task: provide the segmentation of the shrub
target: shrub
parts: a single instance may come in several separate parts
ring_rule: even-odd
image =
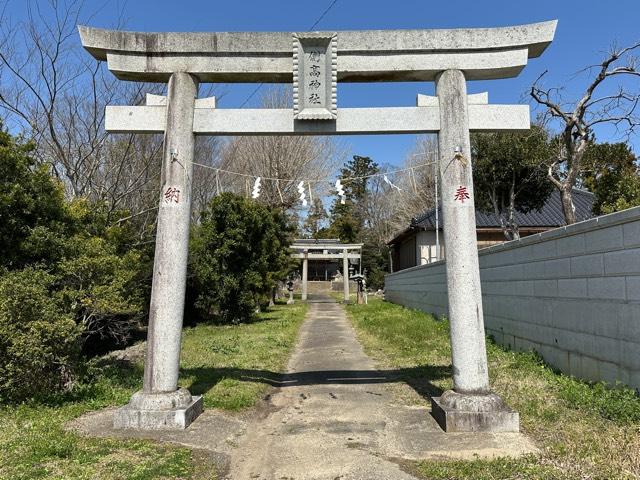
[[[46,166],[38,164],[33,155],[33,145],[7,133],[0,123],[0,398],[19,399],[43,395],[60,390],[71,380],[80,347],[88,354],[103,352],[127,341],[145,315],[150,291],[151,247],[134,247],[132,239],[139,238],[132,221],[116,221],[117,218],[130,218],[129,212],[114,210],[106,205],[80,198],[65,202],[62,184],[52,178]]]
[[[0,278],[0,399],[12,401],[42,397],[61,391],[71,384],[79,352],[81,329],[76,325],[73,316],[63,311],[59,301],[52,293],[54,277],[41,269],[33,268],[24,269],[7,273]]]
[[[49,262],[51,272],[56,276],[56,287],[65,311],[71,313],[83,330],[84,351],[91,354],[104,352],[115,347],[124,345],[130,338],[145,316],[150,290],[151,250],[133,247],[131,239],[136,238],[131,222],[113,222],[113,217],[127,217],[127,212],[111,211],[103,204],[79,198],[65,204],[66,216],[66,230],[62,236],[33,230],[27,244],[54,244],[59,252],[55,262]]]
[[[66,240],[67,255],[55,265],[58,291],[65,311],[71,313],[82,328],[84,338],[93,337],[119,345],[125,344],[132,332],[138,325],[145,310],[146,299],[140,280],[143,267],[140,253],[134,250],[119,255],[114,244],[103,238],[81,235],[76,235]]]
[[[200,226],[194,228],[190,263],[195,291],[195,304],[202,317],[210,318],[217,314],[222,322],[238,322],[250,319],[262,302],[266,302],[276,281],[285,275],[290,261],[288,248],[290,244],[293,228],[282,213],[251,200],[229,193],[225,193],[213,199],[203,214]]]

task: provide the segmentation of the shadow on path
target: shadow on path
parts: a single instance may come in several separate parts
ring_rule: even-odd
[[[186,386],[194,395],[202,395],[211,389],[220,381],[227,378],[242,381],[257,382],[280,388],[300,386],[332,384],[352,385],[361,384],[379,384],[403,382],[409,385],[424,398],[441,395],[443,391],[431,381],[451,377],[451,366],[429,366],[384,370],[324,370],[289,373],[279,373],[266,370],[260,370],[229,368],[209,368],[205,367],[181,369],[181,375],[194,378],[191,384]]]

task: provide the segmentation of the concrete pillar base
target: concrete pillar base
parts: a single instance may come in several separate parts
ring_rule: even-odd
[[[165,393],[147,393],[140,391],[135,393],[128,404],[116,411],[113,418],[115,429],[155,430],[178,430],[187,428],[203,411],[203,401],[201,396],[192,397],[188,390],[181,388],[173,392]]]
[[[446,432],[519,432],[519,414],[508,407],[500,397],[494,393],[480,394],[461,394],[451,390],[443,393],[441,397],[431,397],[432,415],[442,429]]]

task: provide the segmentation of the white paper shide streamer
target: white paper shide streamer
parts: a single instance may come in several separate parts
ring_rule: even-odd
[[[307,205],[306,195],[305,194],[304,181],[301,181],[298,185],[297,189],[300,194],[300,200],[302,204],[303,207],[306,207]]]
[[[386,174],[383,176],[383,180],[391,187],[397,190],[397,191],[401,191],[401,188],[394,184],[390,181]]]
[[[341,204],[345,204],[346,197],[343,186],[341,183],[340,179],[337,179],[335,184],[335,188],[337,192],[337,193],[341,198]]]
[[[218,167],[195,162],[189,162],[198,167],[214,170],[216,177],[216,193],[222,193],[224,189],[221,183],[221,174],[239,177],[245,180],[247,194],[249,191],[250,180],[254,180],[253,189],[250,194],[254,198],[258,198],[261,193],[262,183],[265,181],[275,183],[275,187],[282,199],[282,193],[280,189],[280,183],[290,183],[297,184],[300,195],[302,195],[302,189],[308,190],[309,201],[313,201],[312,189],[314,184],[322,184],[330,179],[303,179],[305,180],[270,177],[248,173],[238,172],[222,169]],[[415,191],[417,189],[414,171],[415,169],[432,165],[432,162],[422,164],[390,171],[383,173],[381,172],[373,174],[360,176],[337,178],[335,181],[335,189],[343,204],[345,204],[346,196],[342,179],[347,182],[358,180],[381,177],[392,188],[402,192],[402,189],[390,181],[389,176],[404,174],[410,177]]]
[[[261,177],[257,177],[254,183],[253,187],[252,194],[251,193],[253,199],[257,199],[259,197],[261,188]]]

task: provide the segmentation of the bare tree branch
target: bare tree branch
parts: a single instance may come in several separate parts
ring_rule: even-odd
[[[297,207],[299,196],[296,185],[302,180],[316,182],[327,179],[342,161],[344,154],[335,141],[328,137],[310,136],[273,136],[234,137],[225,145],[222,152],[220,168],[249,175],[289,180],[284,182],[263,181],[259,200],[286,209]],[[262,102],[264,108],[291,108],[292,96],[290,89],[276,88],[265,92]],[[248,186],[251,187],[254,179],[240,176],[221,173],[219,179],[227,190],[231,190],[244,195]],[[314,196],[326,193],[331,185],[314,183]]]
[[[573,108],[564,109],[559,89],[545,89],[540,86],[541,81],[546,72],[539,76],[531,87],[530,94],[535,102],[544,107],[545,114],[560,123],[559,143],[556,157],[549,160],[548,169],[548,178],[561,193],[564,215],[567,224],[575,223],[576,219],[572,196],[572,192],[583,169],[583,158],[586,150],[594,138],[594,127],[603,124],[609,124],[619,128],[623,128],[627,135],[633,133],[640,123],[637,111],[640,93],[628,90],[629,86],[619,86],[616,92],[610,93],[594,98],[596,93],[607,79],[615,77],[638,77],[640,73],[637,69],[637,59],[630,54],[640,49],[640,41],[624,48],[612,48],[609,53],[599,65],[593,65],[581,70],[590,74],[595,68],[597,72],[585,89],[580,98],[573,104]]]
[[[0,112],[13,129],[19,129],[36,144],[35,154],[39,161],[50,166],[55,175],[64,183],[68,197],[83,197],[105,204],[110,215],[123,209],[138,220],[137,212],[151,212],[141,222],[140,233],[149,234],[148,224],[155,222],[153,207],[157,204],[162,147],[162,135],[107,135],[104,129],[105,106],[109,104],[140,104],[146,92],[162,93],[163,86],[118,81],[107,69],[103,62],[96,62],[86,54],[77,38],[76,25],[92,15],[86,8],[84,0],[28,0],[26,20],[17,23],[7,16],[7,2],[0,5],[3,17],[0,27]],[[209,148],[205,155],[217,157],[215,149]],[[117,213],[114,220],[126,215]]]

